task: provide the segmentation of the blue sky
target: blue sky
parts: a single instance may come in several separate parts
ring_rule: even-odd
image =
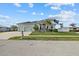
[[[79,3],[3,3],[5,4],[1,3],[0,4],[0,25],[8,26],[13,25],[20,22],[32,21],[36,21],[48,18],[53,17],[60,21],[61,22],[65,23],[64,24],[64,26],[69,26],[70,23],[77,23],[75,24],[79,25]]]

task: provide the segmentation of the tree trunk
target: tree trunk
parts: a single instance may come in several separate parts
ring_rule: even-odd
[[[48,32],[49,28],[48,30],[48,26],[47,24],[47,29],[46,29]]]
[[[39,31],[41,31],[41,23],[40,26]]]

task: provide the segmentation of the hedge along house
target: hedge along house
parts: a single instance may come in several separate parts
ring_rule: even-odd
[[[39,30],[44,31],[46,30],[47,25],[46,25],[43,23],[47,20],[42,20],[38,21],[28,22],[19,23],[17,24],[18,26],[18,31],[22,32],[21,31],[27,32],[31,32],[35,30],[33,28],[35,24],[37,24],[39,28]],[[52,24],[47,27],[50,29],[52,25],[52,29],[56,29],[55,28],[56,23],[52,20],[54,19],[51,19]]]

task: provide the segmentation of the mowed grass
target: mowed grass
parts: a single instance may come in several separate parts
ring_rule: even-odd
[[[79,41],[79,37],[43,37],[45,36],[40,37],[36,36],[37,37],[33,36],[24,36],[23,39],[20,37],[22,36],[18,36],[16,37],[12,37],[8,39],[10,40],[46,40],[59,41]]]
[[[79,34],[78,34],[74,32],[33,32],[28,36],[24,36],[23,39],[22,38],[21,36],[15,37],[8,38],[11,40],[48,40],[63,41],[79,41]]]
[[[56,37],[79,37],[79,35],[30,35],[30,37],[53,37],[51,38]]]
[[[72,32],[33,32],[29,35],[79,35],[78,33]]]

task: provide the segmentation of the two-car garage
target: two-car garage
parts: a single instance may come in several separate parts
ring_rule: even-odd
[[[18,30],[19,32],[23,31],[26,32],[30,32],[35,31],[33,29],[34,23],[27,22],[25,23],[19,23],[18,26]]]

